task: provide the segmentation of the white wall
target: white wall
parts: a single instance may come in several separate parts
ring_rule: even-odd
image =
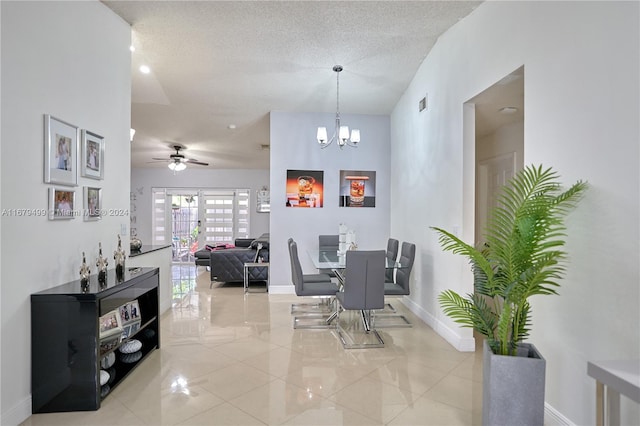
[[[524,122],[520,121],[499,127],[495,132],[480,138],[478,138],[476,148],[476,161],[479,162],[508,153],[515,151],[517,160],[519,164],[518,170],[522,168],[522,161],[524,157],[523,143],[524,127]]]
[[[105,180],[99,181],[79,177],[79,186],[75,187],[77,207],[82,204],[82,186],[89,185],[103,187],[103,208],[129,209],[129,196],[130,60],[130,27],[100,2],[4,2],[0,3],[2,13],[1,32],[2,77],[1,184],[2,207],[6,209],[47,209],[47,192],[49,185],[43,183],[44,132],[43,115],[50,114],[105,137]],[[30,294],[78,278],[82,251],[86,251],[89,264],[95,263],[100,241],[107,256],[115,250],[122,224],[128,229],[129,216],[108,216],[98,222],[83,222],[81,218],[68,221],[50,221],[41,216],[17,217],[3,215],[1,219],[1,290],[2,412],[1,425],[18,424],[31,413],[30,364]],[[128,244],[128,232],[123,241]]]
[[[291,272],[286,240],[291,237],[298,242],[300,262],[305,273],[315,273],[315,268],[305,252],[309,249],[317,249],[319,234],[337,234],[339,224],[344,223],[350,228],[355,230],[357,243],[361,249],[385,249],[389,235],[389,181],[390,175],[389,116],[341,114],[342,123],[361,130],[361,142],[357,148],[345,147],[341,150],[335,143],[322,150],[315,139],[317,127],[324,124],[330,133],[335,121],[335,114],[271,112],[270,130],[271,152],[270,162],[271,168],[270,182],[271,194],[270,253],[271,270],[270,293],[292,293]],[[286,170],[324,170],[324,207],[311,209],[286,207]],[[339,207],[339,170],[376,171],[376,208],[353,208]]]
[[[209,188],[242,189],[249,188],[251,192],[251,198],[250,235],[256,237],[269,231],[269,213],[256,213],[256,191],[265,186],[269,186],[269,170],[240,169],[224,170],[198,169],[194,166],[174,175],[167,167],[162,168],[144,169],[135,168],[131,170],[131,191],[135,196],[135,211],[131,215],[136,217],[136,223],[130,226],[137,228],[137,235],[145,245],[152,243],[152,213],[151,188]]]
[[[466,177],[474,168],[474,142],[463,137],[463,103],[519,67],[525,65],[525,164],[543,164],[558,170],[567,186],[580,178],[589,181],[591,187],[576,211],[568,219],[568,249],[570,262],[558,296],[532,298],[534,325],[531,339],[547,359],[546,400],[549,409],[567,423],[595,424],[595,383],[586,373],[587,360],[640,358],[639,265],[640,252],[639,83],[639,4],[635,2],[486,2],[442,36],[423,63],[391,117],[392,165],[392,201],[391,232],[396,236],[420,241],[415,269],[420,283],[411,296],[413,307],[443,335],[455,342],[470,338],[470,330],[459,328],[441,313],[436,296],[447,287],[465,293],[473,291],[466,260],[441,251],[434,232],[427,228],[435,225],[459,232],[467,241],[473,241],[473,224],[465,215],[474,208],[473,191]],[[622,397],[623,424],[640,424],[640,414],[637,405]],[[418,115],[416,105],[429,92],[429,110]]]

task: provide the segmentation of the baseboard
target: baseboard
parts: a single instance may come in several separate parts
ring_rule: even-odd
[[[553,407],[545,401],[545,405],[544,424],[546,426],[577,426],[572,422]]]
[[[287,294],[287,295],[291,294],[295,294],[295,290],[293,285],[269,285],[269,294]]]
[[[171,300],[167,300],[165,301],[161,301],[160,306],[160,315],[161,315],[168,311],[172,307]]]
[[[400,298],[400,300],[407,308],[415,314],[434,330],[439,335],[459,351],[464,352],[475,352],[476,343],[474,337],[468,338],[462,338],[458,335],[450,328],[407,297]]]
[[[32,402],[31,395],[30,395],[18,403],[8,410],[2,413],[0,420],[0,424],[4,426],[16,426],[23,422],[31,416],[32,410]]]

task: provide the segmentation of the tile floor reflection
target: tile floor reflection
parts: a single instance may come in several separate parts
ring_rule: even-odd
[[[93,412],[56,413],[31,415],[22,425],[409,425],[460,425],[481,424],[482,361],[480,353],[459,353],[397,301],[393,305],[415,325],[411,328],[387,328],[379,330],[386,344],[382,349],[343,350],[335,330],[293,330],[290,304],[301,300],[294,295],[244,294],[242,285],[215,284],[209,289],[209,274],[204,268],[182,265],[173,268],[173,308],[161,317],[161,349],[154,352],[103,401],[100,410]]]

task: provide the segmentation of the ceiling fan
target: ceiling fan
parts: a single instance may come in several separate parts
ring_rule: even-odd
[[[199,165],[208,167],[209,163],[199,161],[194,159],[188,158],[181,154],[181,150],[186,149],[180,145],[173,145],[173,149],[175,149],[175,153],[170,155],[168,159],[166,158],[152,158],[153,160],[162,161],[169,161],[168,167],[173,171],[180,171],[185,169],[187,164]]]

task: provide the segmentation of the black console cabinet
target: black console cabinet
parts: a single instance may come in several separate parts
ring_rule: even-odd
[[[97,410],[100,406],[101,398],[105,396],[117,385],[160,344],[159,309],[159,268],[127,268],[121,280],[117,280],[115,270],[108,270],[106,283],[100,285],[95,275],[90,277],[89,286],[82,291],[80,280],[74,281],[31,295],[32,393],[32,413]],[[133,300],[138,300],[141,318],[138,330],[125,338],[117,345],[107,348],[100,344],[99,317]],[[118,349],[131,338],[142,342],[141,352],[134,357],[137,361],[125,358]],[[100,386],[101,359],[108,355],[117,359],[109,369],[110,378],[107,386]]]

